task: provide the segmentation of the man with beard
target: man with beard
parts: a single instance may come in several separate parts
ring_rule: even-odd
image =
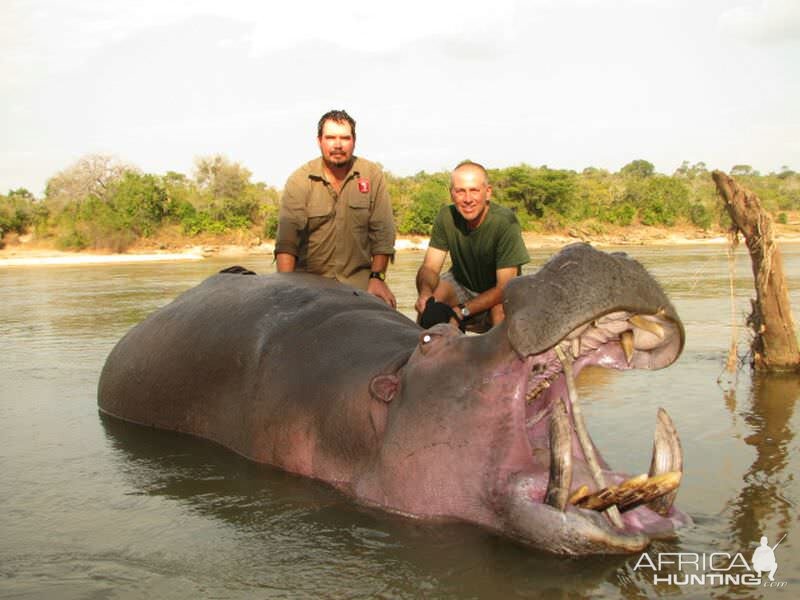
[[[353,154],[356,140],[355,120],[342,110],[333,110],[323,115],[318,122],[317,140],[322,155],[297,169],[288,179],[281,199],[275,249],[278,272],[304,271],[325,276],[367,291],[395,308],[397,301],[385,281],[388,264],[394,253],[395,232],[391,205],[381,167]]]

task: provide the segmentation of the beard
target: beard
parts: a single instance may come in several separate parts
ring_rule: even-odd
[[[352,156],[340,155],[335,156],[325,157],[324,158],[325,163],[330,167],[337,168],[341,168],[349,165],[352,160]]]

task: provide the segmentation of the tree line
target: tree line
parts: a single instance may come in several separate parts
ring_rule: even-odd
[[[37,198],[23,187],[0,195],[0,243],[8,233],[31,234],[64,249],[107,249],[121,253],[140,238],[157,238],[169,232],[185,237],[241,233],[252,239],[275,238],[280,190],[261,182],[253,182],[251,170],[221,155],[196,158],[192,175],[170,171],[162,175],[147,173],[107,155],[87,155],[49,179],[43,197]],[[639,159],[626,164],[617,172],[589,167],[580,172],[525,164],[489,170],[494,201],[514,209],[525,231],[554,232],[576,225],[598,236],[613,227],[646,225],[667,227],[686,225],[705,230],[727,228],[728,222],[706,164],[685,162],[670,175],[657,173],[652,163]],[[385,173],[398,233],[428,235],[440,206],[449,203],[449,172],[423,173],[402,177]],[[765,175],[746,165],[735,165],[729,173],[760,197],[766,209],[780,222],[787,222],[787,212],[800,210],[800,175],[787,167]]]

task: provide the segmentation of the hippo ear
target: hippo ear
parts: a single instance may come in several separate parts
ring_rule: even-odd
[[[374,377],[370,382],[369,387],[371,396],[377,400],[381,400],[386,403],[391,402],[395,396],[399,388],[400,378],[394,374],[384,374]]]

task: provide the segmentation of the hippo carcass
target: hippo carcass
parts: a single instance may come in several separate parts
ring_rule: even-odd
[[[566,247],[535,274],[516,278],[506,287],[506,321],[482,336],[464,335],[448,324],[425,330],[370,295],[319,277],[301,273],[263,275],[220,273],[189,290],[130,330],[110,353],[99,380],[99,408],[103,413],[139,424],[183,432],[213,440],[250,459],[327,482],[363,503],[413,517],[456,519],[474,523],[549,552],[572,555],[634,552],[646,547],[652,538],[669,536],[689,518],[672,506],[683,465],[680,444],[668,415],[659,410],[650,476],[631,479],[608,467],[587,435],[574,391],[574,377],[586,364],[618,369],[657,369],[671,364],[683,350],[684,330],[672,305],[645,268],[625,255],[602,253],[583,243]]]

